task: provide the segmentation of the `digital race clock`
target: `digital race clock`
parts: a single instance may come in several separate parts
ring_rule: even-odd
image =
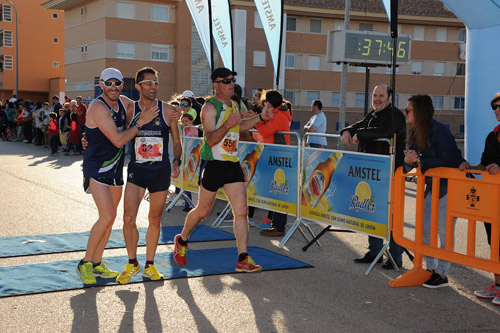
[[[353,64],[376,64],[387,65],[392,64],[393,40],[389,34],[367,31],[343,30],[330,31],[328,36],[327,57],[327,62],[345,62]],[[408,35],[403,35],[399,34],[395,51],[397,64],[404,64],[409,62],[411,41]]]

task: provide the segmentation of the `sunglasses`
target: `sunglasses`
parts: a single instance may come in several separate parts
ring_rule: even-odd
[[[159,81],[155,80],[143,80],[137,83],[140,84],[145,84],[147,86],[153,86],[158,87],[159,85]]]
[[[492,104],[491,106],[493,111],[496,111],[497,108],[500,108],[500,104]]]
[[[180,103],[179,106],[182,107],[188,107],[189,105],[190,104]]]
[[[234,78],[228,78],[217,81],[215,81],[215,83],[219,83],[226,84],[234,83],[236,82],[236,78],[232,77]]]
[[[120,87],[121,86],[123,82],[121,81],[103,81],[103,84],[107,87],[112,87],[114,84],[116,87]]]

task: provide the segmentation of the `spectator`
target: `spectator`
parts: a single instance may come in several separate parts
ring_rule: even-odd
[[[48,133],[48,129],[50,121],[50,119],[49,114],[50,116],[49,103],[45,101],[42,105],[42,111],[44,115],[43,122],[44,142],[44,148],[48,148],[49,146],[49,141],[50,137]]]
[[[76,112],[75,113],[71,113],[70,118],[71,122],[70,125],[69,138],[69,142],[68,153],[65,154],[69,155],[72,151],[74,155],[80,155],[81,153],[81,146],[80,127],[78,123],[78,116]]]
[[[16,111],[14,102],[8,102],[7,111],[6,110],[7,118],[7,138],[10,142],[16,139],[16,125],[17,127],[16,121],[17,123],[16,115]]]
[[[35,109],[33,112],[33,116],[35,123],[35,145],[38,146],[42,146],[44,143],[43,122],[44,118],[44,114],[41,102],[37,102],[36,105]]]
[[[49,114],[50,121],[48,127],[48,133],[50,137],[50,141],[49,139],[51,151],[50,155],[51,154],[56,154],[58,153],[59,133],[58,123],[57,119],[57,115],[54,111]]]
[[[414,95],[409,98],[406,110],[406,122],[411,125],[408,141],[410,149],[405,153],[404,161],[406,169],[411,169],[420,165],[422,174],[431,168],[442,167],[448,167],[464,169],[467,163],[462,157],[461,152],[458,148],[454,137],[445,125],[433,119],[434,109],[431,98],[427,95]],[[425,257],[427,270],[433,273],[430,278],[422,286],[429,288],[439,288],[448,286],[447,276],[450,267],[450,263],[440,259]],[[439,216],[438,231],[441,248],[445,248],[446,234],[447,179],[441,179],[439,189]],[[432,178],[426,178],[426,187],[424,197],[424,222],[423,241],[425,245],[430,243],[431,206],[432,190]]]
[[[85,126],[87,110],[87,106],[83,103],[83,100],[81,96],[76,96],[77,107],[78,123],[80,127],[80,133],[82,136],[85,131]]]
[[[262,136],[264,143],[284,144],[289,145],[290,143],[290,135],[277,132],[289,132],[290,130],[291,117],[290,112],[287,106],[284,102],[281,93],[277,90],[266,90],[262,92],[262,97],[263,112],[273,112],[273,118],[260,123],[256,125],[256,128]],[[270,221],[266,224],[264,223],[258,226],[261,230],[260,234],[269,237],[279,237],[285,235],[285,226],[287,222],[287,216],[286,214],[274,212],[272,216],[272,221]]]
[[[480,164],[471,167],[469,163],[462,164],[460,168],[463,172],[467,169],[472,169],[486,171],[491,174],[500,174],[500,125],[498,125],[486,136],[485,145],[481,158]],[[488,299],[492,299],[492,303],[496,305],[500,305],[500,274],[494,273],[494,284],[491,285],[483,290],[474,291],[474,295],[480,298]],[[493,98],[490,103],[491,107],[498,122],[500,122],[500,91]],[[488,242],[491,246],[491,224],[485,222],[484,226],[485,226]]]
[[[321,134],[326,132],[327,122],[326,116],[322,111],[322,102],[319,100],[313,100],[311,107],[311,111],[313,112],[313,115],[304,127],[304,132],[317,133]],[[322,136],[307,136],[307,143],[309,147],[322,148],[326,148],[327,144],[326,137]]]
[[[63,108],[62,107],[62,106],[59,102],[59,97],[56,95],[54,95],[52,99],[53,104],[52,109],[51,111],[56,112],[57,116],[59,113],[59,109]]]
[[[181,97],[188,97],[191,101],[191,107],[196,111],[197,115],[197,116],[194,120],[194,121],[193,125],[197,125],[201,124],[200,114],[202,105],[196,99],[194,93],[190,90],[186,90],[182,93]]]
[[[3,141],[7,141],[7,124],[8,124],[7,120],[7,116],[6,109],[4,105],[2,105],[0,109],[0,133]]]
[[[68,152],[68,145],[67,147],[69,130],[70,122],[69,124],[70,110],[70,104],[66,102],[63,107],[64,108],[59,109],[59,131],[60,135],[59,136],[59,140],[61,144],[63,152]]]
[[[375,141],[378,139],[385,138],[390,139],[396,134],[396,144],[395,169],[403,165],[406,130],[405,117],[401,111],[391,106],[392,96],[392,91],[386,84],[379,84],[374,89],[372,95],[372,103],[373,111],[369,112],[361,121],[357,122],[350,126],[345,128],[340,132],[342,141],[345,145],[358,144],[358,152],[389,155],[389,145],[385,142]],[[375,259],[382,249],[383,245],[383,239],[369,236],[369,251],[361,258],[353,260],[357,263],[370,263]],[[395,262],[398,267],[402,267],[402,254],[404,249],[395,243],[391,234],[389,251]],[[382,267],[384,269],[393,269],[392,263],[388,259]],[[394,119],[394,128],[392,128],[392,123],[391,118]],[[382,257],[378,260],[382,263]]]

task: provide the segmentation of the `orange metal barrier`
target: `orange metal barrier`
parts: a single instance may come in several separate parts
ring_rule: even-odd
[[[420,285],[430,277],[430,273],[422,267],[423,256],[428,256],[471,267],[495,273],[500,274],[499,250],[500,236],[500,175],[491,175],[486,172],[476,171],[467,171],[477,178],[467,178],[465,172],[450,168],[436,168],[430,169],[425,173],[426,177],[433,177],[431,219],[430,245],[423,244],[424,202],[425,178],[418,168],[416,173],[403,174],[403,169],[399,168],[395,173],[394,186],[394,197],[393,238],[399,244],[415,253],[414,268],[390,282],[390,287],[399,287]],[[417,176],[417,184],[415,214],[415,235],[414,240],[405,237],[404,230],[405,200],[405,181],[407,176]],[[446,243],[445,248],[439,248],[438,241],[439,183],[440,178],[448,178],[447,210],[446,231]],[[492,223],[490,259],[481,258],[476,256],[476,221]],[[466,254],[455,252],[453,246],[454,228],[454,217],[467,219],[467,249]]]

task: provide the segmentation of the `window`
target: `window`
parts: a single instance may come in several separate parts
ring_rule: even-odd
[[[59,38],[58,37],[54,37],[53,39],[53,43],[57,44],[58,42],[59,44]]]
[[[261,20],[260,21],[260,17],[257,10],[256,12],[255,10],[254,15],[254,28],[258,28],[262,29],[263,28]]]
[[[414,27],[413,40],[424,40],[425,34],[425,27],[423,26],[416,26]]]
[[[362,31],[373,31],[373,24],[371,23],[359,23],[359,30]]]
[[[81,53],[83,54],[87,53],[88,47],[87,45],[82,45],[81,48]]]
[[[313,100],[318,99],[319,99],[319,91],[308,91],[307,94],[307,104],[305,105],[311,105]]]
[[[464,109],[465,107],[465,97],[463,96],[455,96],[454,99],[454,109]]]
[[[53,67],[55,68],[59,68],[59,62],[58,61],[54,61],[53,63]]]
[[[169,22],[169,7],[167,6],[156,5],[152,5],[151,10],[152,8],[152,15],[151,17],[152,21]]]
[[[285,57],[285,68],[295,68],[295,54],[286,54]]]
[[[1,16],[2,21],[9,22],[13,21],[12,20],[12,13],[11,6],[9,5],[2,5],[2,18]]]
[[[129,59],[134,59],[134,44],[130,43],[117,42],[116,45],[116,58]]]
[[[85,6],[81,8],[80,11],[80,15],[83,16],[87,15],[87,7]]]
[[[459,29],[459,38],[458,38],[460,42],[466,42],[466,29]]]
[[[8,70],[12,70],[13,68],[13,56],[9,55],[5,55],[4,58],[4,69]]]
[[[58,13],[52,13],[52,18],[54,19],[58,19]]]
[[[335,107],[340,107],[340,92],[332,92],[332,106]]]
[[[436,41],[442,42],[446,42],[447,38],[447,28],[445,27],[438,27],[436,31]]]
[[[310,19],[310,32],[313,33],[321,33],[321,23],[322,23],[320,19]]]
[[[287,31],[297,31],[296,24],[297,23],[296,20],[298,20],[294,17],[287,17],[287,21],[286,26]]]
[[[151,48],[151,59],[155,61],[168,61],[169,59],[169,46],[165,45],[152,45]]]
[[[443,108],[443,103],[444,97],[442,96],[433,96],[432,98],[432,102],[435,110],[442,110]]]
[[[116,2],[116,17],[120,18],[129,19],[133,19],[134,17],[134,3],[128,2]]]
[[[285,100],[288,100],[293,106],[295,103],[295,91],[293,90],[285,90],[284,95]]]
[[[463,63],[457,63],[457,67],[456,74],[458,76],[465,76],[465,65],[467,64]]]
[[[12,31],[6,30],[4,30],[3,33],[3,46],[7,47],[11,47],[13,46]]]
[[[420,61],[413,61],[411,65],[411,73],[415,75],[422,75],[422,67],[423,63]]]
[[[442,62],[436,62],[434,65],[434,75],[437,76],[443,76],[444,74],[444,63]]]
[[[365,98],[365,94],[363,93],[356,93],[355,96],[355,107],[358,107],[363,108],[364,106]]]
[[[308,57],[308,70],[319,70],[320,68],[320,56],[310,55]]]
[[[260,67],[265,67],[266,65],[266,52],[264,51],[254,51],[253,54],[253,66]]]

